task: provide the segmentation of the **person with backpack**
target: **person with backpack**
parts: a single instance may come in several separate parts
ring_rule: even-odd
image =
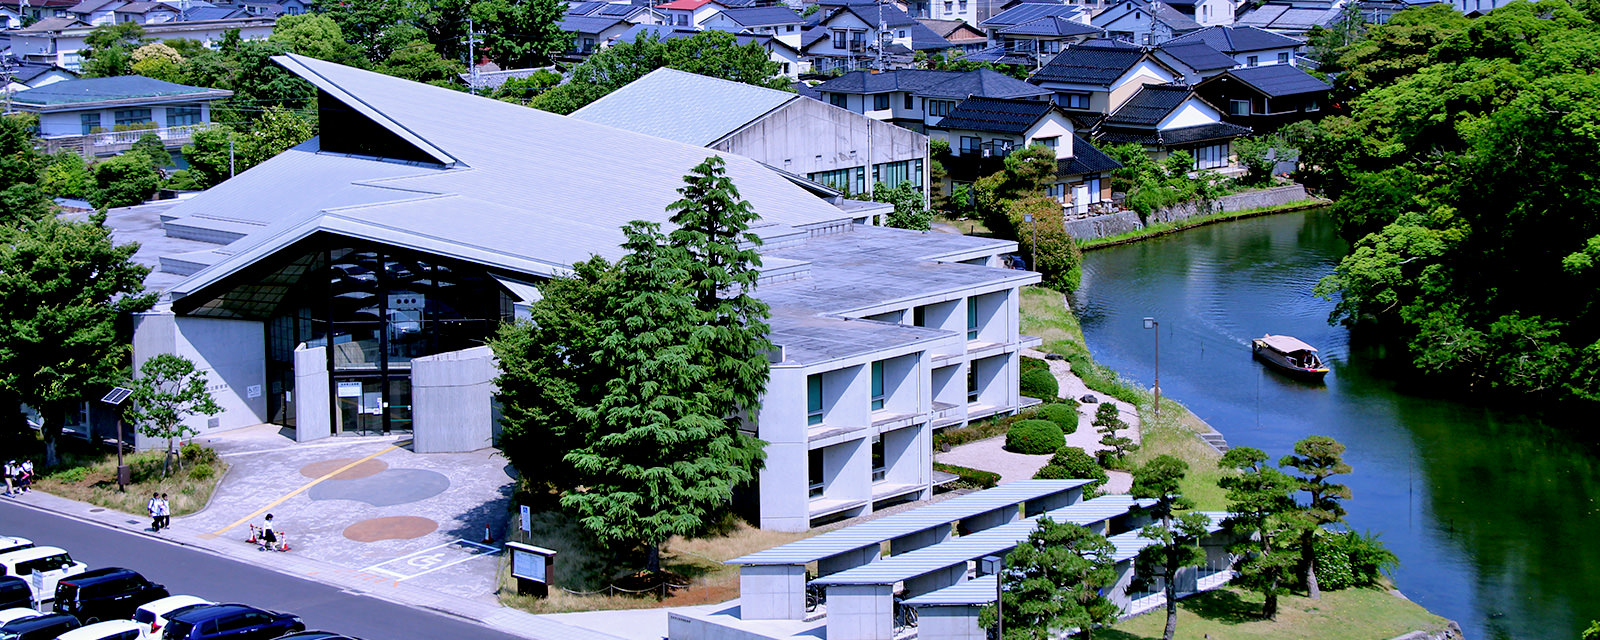
[[[34,475],[34,465],[31,460],[25,459],[19,467],[20,487],[20,492],[31,492],[31,482]]]
[[[4,475],[6,485],[5,496],[11,498],[14,494],[14,478],[16,471],[16,465],[14,460],[8,460],[0,470],[0,474]]]
[[[158,529],[170,528],[170,505],[168,499],[168,494],[162,493],[156,501],[156,512],[155,516],[158,521]]]
[[[158,503],[160,499],[160,492],[154,492],[147,504],[147,509],[152,519],[152,524],[151,528],[152,532],[159,532],[161,527],[161,520],[158,514]]]

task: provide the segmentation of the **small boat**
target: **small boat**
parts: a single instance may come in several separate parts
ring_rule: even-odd
[[[1258,359],[1289,374],[1309,378],[1320,379],[1330,371],[1317,355],[1317,349],[1296,338],[1288,336],[1267,334],[1263,338],[1253,339],[1253,354]]]

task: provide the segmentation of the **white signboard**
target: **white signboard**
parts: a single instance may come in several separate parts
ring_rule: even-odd
[[[337,385],[337,397],[361,397],[362,393],[362,382],[339,382]]]
[[[43,571],[36,567],[31,576],[31,584],[37,609],[43,610],[44,594],[44,582]]]
[[[525,505],[520,507],[520,524],[522,532],[531,532],[531,511],[529,507]]]
[[[262,394],[262,385],[247,385],[247,397],[252,399],[260,397]]]
[[[546,582],[545,569],[546,556],[512,546],[512,573],[515,577],[543,583]]]

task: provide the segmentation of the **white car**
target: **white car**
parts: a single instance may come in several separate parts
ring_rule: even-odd
[[[42,613],[33,609],[24,607],[19,607],[0,610],[0,626],[16,620],[19,620],[43,615]]]
[[[20,577],[25,580],[31,589],[35,589],[34,598],[37,603],[53,600],[56,586],[60,579],[86,571],[89,567],[82,563],[73,561],[66,551],[57,547],[34,547],[0,554],[0,575]],[[34,583],[35,574],[42,578],[42,588],[35,588]]]
[[[144,626],[131,620],[110,620],[95,623],[75,629],[59,635],[55,640],[138,640]]]
[[[7,536],[0,536],[0,555],[14,551],[32,548],[34,545],[32,541],[24,538]]]
[[[141,638],[149,640],[160,640],[162,628],[166,626],[169,617],[190,607],[210,605],[215,603],[195,596],[185,595],[174,595],[147,603],[137,608],[133,616],[133,621],[141,625]]]

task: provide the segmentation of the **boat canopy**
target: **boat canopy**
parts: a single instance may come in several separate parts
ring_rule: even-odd
[[[1306,343],[1294,337],[1282,335],[1274,335],[1268,334],[1261,339],[1269,348],[1282,353],[1291,353],[1301,351],[1317,352],[1317,349]]]

